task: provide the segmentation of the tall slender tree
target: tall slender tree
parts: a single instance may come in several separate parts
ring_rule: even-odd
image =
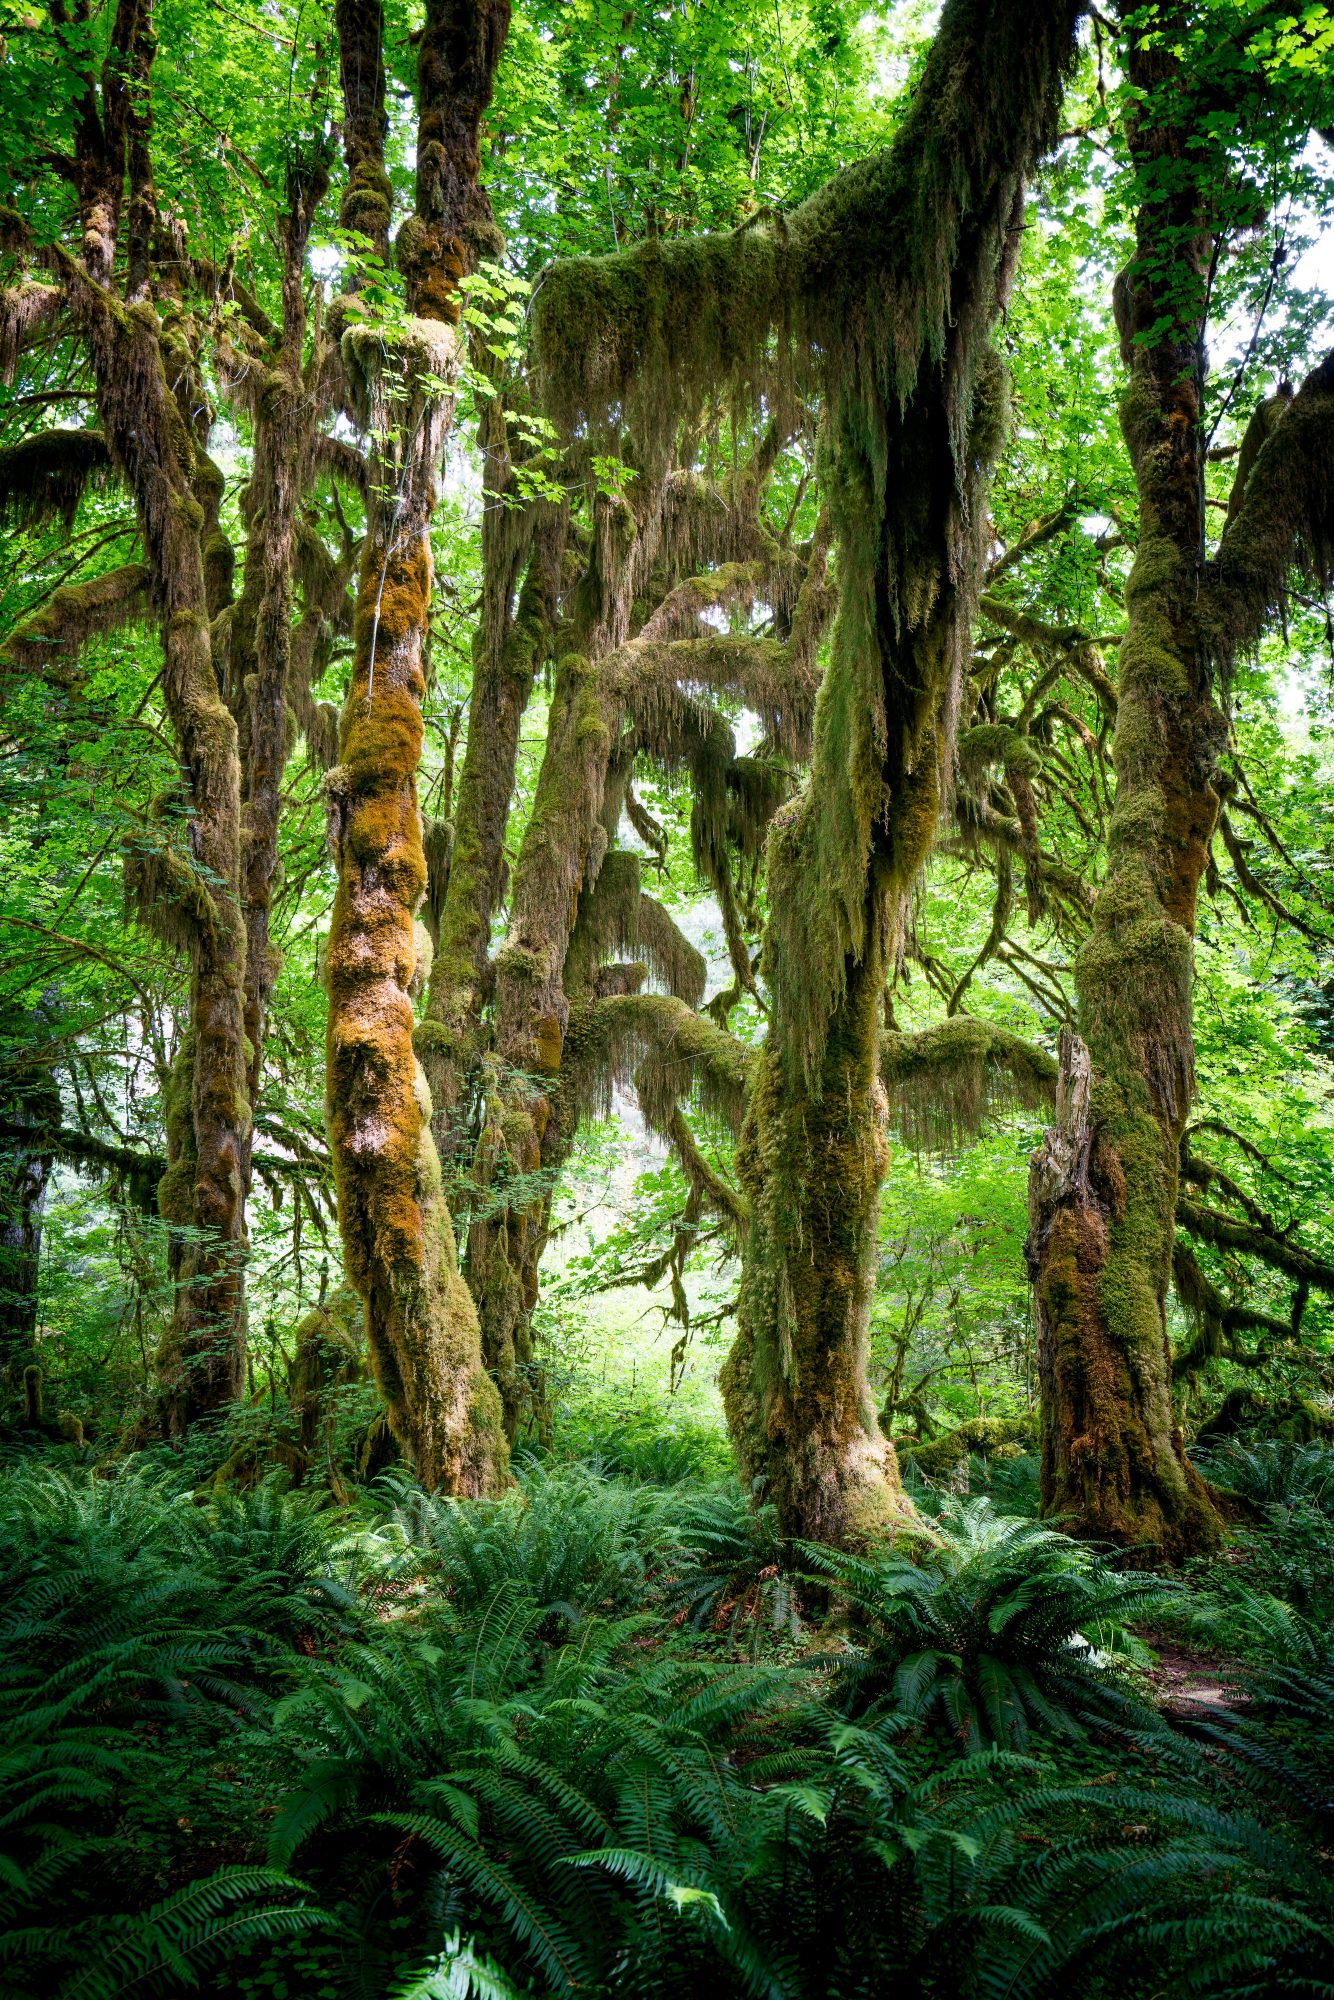
[[[1189,50],[1204,28],[1185,5],[1140,7],[1126,17],[1128,78],[1133,94],[1128,136],[1138,202],[1135,254],[1118,287],[1118,320],[1128,378],[1120,413],[1139,503],[1139,537],[1126,591],[1127,628],[1119,650],[1115,739],[1116,802],[1108,837],[1108,867],[1075,968],[1080,1032],[1063,1037],[1057,1123],[1032,1163],[1028,1252],[1033,1281],[1043,1402],[1043,1503],[1090,1534],[1177,1557],[1215,1542],[1221,1523],[1207,1488],[1188,1462],[1173,1410],[1166,1310],[1177,1224],[1181,1149],[1195,1083],[1191,1004],[1197,901],[1220,808],[1214,777],[1226,734],[1218,681],[1239,645],[1256,641],[1296,556],[1328,578],[1332,481],[1329,363],[1311,378],[1291,412],[1268,407],[1247,452],[1218,556],[1206,561],[1204,331],[1228,160],[1204,112],[1225,91],[1207,58],[1192,64]]]
[[[432,574],[430,527],[438,465],[450,421],[459,356],[459,280],[490,239],[489,209],[478,186],[480,128],[510,20],[507,0],[431,0],[418,46],[416,203],[394,246],[405,285],[407,314],[394,325],[354,292],[337,309],[343,361],[372,451],[354,630],[355,652],[340,732],[339,762],[325,780],[338,882],[328,945],[328,1116],[348,1277],[364,1300],[369,1348],[393,1428],[425,1484],[468,1495],[492,1491],[504,1479],[507,1451],[498,1395],[483,1365],[476,1310],[458,1268],[456,1245],[431,1128],[429,1091],[413,1046],[416,911],[428,883],[417,792]],[[378,0],[339,5],[349,178],[343,221],[378,247],[389,222],[383,147],[382,25]]]

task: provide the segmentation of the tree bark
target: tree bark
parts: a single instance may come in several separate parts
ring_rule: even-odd
[[[283,270],[281,347],[271,366],[256,363],[255,455],[247,502],[250,519],[242,602],[233,616],[232,675],[245,710],[242,894],[247,936],[244,1021],[247,1046],[247,1086],[252,1113],[258,1108],[267,1005],[279,970],[271,939],[271,907],[278,882],[278,833],[282,780],[289,750],[289,686],[292,657],[293,562],[297,512],[309,468],[313,428],[320,405],[311,385],[320,373],[320,356],[312,357],[309,382],[302,363],[307,321],[304,301],[305,257],[312,222],[329,183],[326,164],[317,159],[293,164],[288,174],[287,212],[282,221]],[[246,1186],[249,1191],[250,1163],[247,1149]]]
[[[127,163],[132,168],[130,282],[139,290],[145,219],[154,204],[143,137],[146,87],[153,46],[148,0],[120,0],[99,96],[90,76],[76,112],[75,154],[83,252],[81,263],[56,248],[45,255],[65,287],[72,318],[83,333],[94,376],[100,425],[112,460],[132,494],[163,646],[162,691],[178,749],[193,883],[188,898],[171,907],[155,902],[153,917],[188,953],[191,971],[189,1240],[185,1239],[173,1323],[159,1359],[165,1421],[172,1432],[235,1398],[243,1376],[244,1157],[250,1125],[244,1069],[245,928],[240,908],[240,777],[235,724],[221,697],[211,653],[203,541],[207,513],[196,492],[207,470],[199,442],[175,395],[175,380],[189,371],[188,343],[145,299],[123,306],[110,289]]]
[[[467,251],[459,233],[476,214],[477,127],[504,39],[508,7],[430,0],[419,48],[417,211],[400,230],[399,259],[408,282],[409,328],[389,348],[397,387],[390,380],[384,333],[354,308],[343,313],[345,366],[361,386],[368,426],[382,438],[372,471],[355,618],[353,668],[340,731],[340,763],[326,781],[338,882],[328,946],[327,1109],[348,1278],[365,1302],[368,1346],[393,1429],[424,1484],[468,1496],[495,1490],[505,1476],[507,1453],[498,1395],[483,1366],[476,1311],[458,1269],[455,1240],[430,1127],[430,1095],[413,1047],[414,915],[427,881],[416,785],[422,745],[423,657],[432,579],[430,532],[436,469],[451,410],[435,386],[457,370],[457,284]]]
[[[418,1047],[432,1095],[434,1132],[443,1160],[451,1159],[461,1140],[455,1121],[480,1056],[482,1008],[487,997],[491,929],[502,896],[505,835],[515,783],[520,727],[556,608],[562,539],[552,524],[539,524],[531,547],[513,619],[508,612],[516,578],[500,552],[488,558],[487,539],[505,533],[483,520],[483,564],[488,580],[498,563],[503,572],[476,643],[466,746],[455,814],[447,884]]]
[[[1114,761],[1117,783],[1105,878],[1075,970],[1081,1036],[1063,1049],[1061,1086],[1067,1119],[1035,1157],[1030,1183],[1028,1259],[1032,1277],[1043,1400],[1042,1492],[1044,1509],[1084,1534],[1176,1559],[1215,1542],[1221,1524],[1204,1483],[1189,1465],[1172,1411],[1166,1296],[1172,1268],[1180,1141],[1195,1083],[1191,1011],[1196,900],[1219,805],[1211,781],[1224,732],[1200,635],[1198,610],[1204,539],[1202,466],[1203,326],[1209,246],[1204,166],[1188,153],[1190,117],[1179,119],[1186,12],[1169,4],[1132,25],[1127,75],[1141,98],[1128,131],[1142,187],[1134,257],[1118,293],[1123,355],[1130,371],[1120,417],[1136,480],[1141,532],[1126,592],[1127,628],[1120,647]]]
[[[3,1137],[0,1141],[0,1382],[15,1389],[22,1384],[24,1370],[37,1360],[35,1336],[38,1323],[42,1220],[54,1150],[41,1139],[42,1128],[60,1122],[60,1097],[49,1068],[18,1055],[10,1066],[5,1088]],[[39,1008],[16,1024],[22,1034],[43,1009]]]
[[[802,798],[776,819],[769,843],[769,916],[763,964],[774,1003],[738,1161],[753,1220],[745,1244],[737,1339],[722,1376],[728,1420],[747,1482],[775,1503],[783,1534],[853,1546],[868,1543],[906,1512],[892,1446],[881,1433],[867,1377],[867,1324],[880,1190],[887,1160],[886,1101],[877,1073],[885,976],[900,951],[907,898],[932,841],[952,767],[954,724],[982,559],[985,477],[1004,419],[988,333],[1007,292],[1025,177],[1053,135],[1077,10],[1061,3],[1030,10],[957,4],[947,6],[909,118],[888,158],[913,229],[887,252],[874,297],[902,301],[889,317],[896,367],[859,362],[833,381],[824,473],[837,556],[839,599],[831,653],[817,708],[811,776]],[[934,333],[919,285],[926,268],[949,302]],[[855,211],[841,255],[850,269],[862,250]],[[943,146],[952,164],[948,189],[938,183]],[[917,346],[904,353],[903,324],[914,325]]]

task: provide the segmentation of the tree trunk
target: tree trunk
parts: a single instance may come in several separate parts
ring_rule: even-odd
[[[327,165],[321,160],[294,163],[288,172],[287,213],[282,219],[283,269],[281,346],[273,367],[256,366],[255,459],[246,501],[250,516],[243,605],[236,608],[233,638],[241,637],[241,660],[233,644],[233,678],[245,703],[242,894],[247,936],[244,1009],[248,1094],[253,1114],[258,1109],[266,1010],[279,969],[270,934],[273,896],[278,885],[278,833],[282,780],[289,749],[289,686],[292,652],[293,561],[297,511],[302,495],[318,401],[303,373],[305,254],[312,222],[328,185]],[[246,1151],[246,1189],[250,1184],[250,1149]],[[318,377],[320,356],[312,359],[311,376]]]
[[[523,1408],[531,1359],[531,1317],[537,1294],[537,1271],[546,1239],[553,1180],[573,1144],[573,1117],[561,1100],[559,1081],[569,1009],[564,987],[565,961],[598,820],[617,712],[602,686],[597,665],[572,657],[561,663],[553,693],[546,749],[516,871],[510,926],[497,962],[496,1050],[505,1078],[488,1115],[482,1146],[503,1139],[508,1178],[516,1184],[514,1193],[475,1222],[468,1238],[469,1273],[479,1308],[487,1358],[502,1392],[507,1428],[513,1436]]]
[[[465,1098],[481,1051],[481,1016],[486,997],[492,923],[502,898],[505,836],[514,789],[520,728],[556,605],[562,538],[544,523],[538,527],[513,620],[508,610],[516,578],[499,555],[488,557],[487,540],[499,531],[483,520],[483,557],[493,603],[476,640],[467,739],[456,807],[448,880],[430,978],[425,1019],[418,1033],[418,1047],[431,1091],[436,1142],[446,1160],[457,1150],[456,1109]],[[491,586],[491,572],[498,563],[503,573],[497,585]],[[488,1347],[488,1365],[496,1362]]]
[[[1189,118],[1174,122],[1171,100],[1183,91],[1184,9],[1160,8],[1133,29],[1127,71],[1142,100],[1129,131],[1143,187],[1135,252],[1117,310],[1129,376],[1120,416],[1137,483],[1140,535],[1126,592],[1127,628],[1120,647],[1114,760],[1117,782],[1106,875],[1075,970],[1081,1036],[1062,1046],[1063,1121],[1035,1157],[1030,1184],[1029,1266],[1032,1275],[1043,1400],[1043,1507],[1079,1532],[1175,1559],[1214,1543],[1221,1523],[1203,1482],[1190,1466],[1172,1413],[1166,1303],[1175,1234],[1179,1147],[1193,1091],[1192,986],[1196,900],[1218,809],[1211,780],[1224,732],[1199,631],[1198,604],[1203,552],[1202,334],[1209,246],[1204,165],[1187,152]]]
[[[149,75],[154,48],[149,5],[127,0],[118,8],[99,90],[90,70],[81,80],[73,137],[82,261],[53,245],[39,252],[64,290],[71,319],[83,335],[94,378],[99,422],[110,457],[133,496],[152,605],[163,635],[162,695],[179,757],[188,864],[140,874],[140,914],[190,961],[190,1064],[191,1166],[186,1239],[172,1325],[159,1360],[166,1424],[174,1432],[238,1394],[243,1364],[244,1157],[250,1127],[243,1052],[245,930],[240,908],[240,781],[235,723],[222,700],[212,658],[203,542],[210,514],[200,497],[218,483],[201,450],[208,405],[194,374],[188,326],[144,297],[148,227],[155,210],[146,143]],[[127,168],[131,178],[127,306],[111,290]]]
[[[196,401],[181,352],[146,306],[123,312],[103,294],[86,301],[86,325],[104,434],[134,496],[155,602],[162,620],[163,697],[179,753],[190,879],[168,882],[149,872],[140,894],[142,915],[171,942],[185,949],[190,963],[189,1056],[181,1061],[189,1090],[191,1186],[172,1219],[186,1222],[172,1325],[157,1357],[164,1421],[171,1435],[233,1401],[240,1393],[244,1368],[244,1183],[251,1122],[244,1053],[245,926],[240,904],[240,773],[236,725],[222,698],[212,656],[202,539],[207,514],[194,490],[212,471],[183,420],[163,356],[182,377],[182,401]]]
[[[338,882],[328,946],[327,1109],[348,1278],[364,1300],[369,1351],[396,1435],[426,1485],[469,1496],[496,1490],[508,1459],[498,1395],[483,1366],[476,1310],[458,1269],[455,1240],[430,1127],[431,1099],[413,1047],[414,914],[427,883],[416,785],[422,745],[423,657],[432,579],[430,537],[435,471],[451,411],[437,388],[458,366],[456,287],[467,252],[459,232],[478,227],[477,130],[508,21],[508,7],[431,0],[418,51],[417,212],[402,225],[398,247],[412,315],[386,366],[386,333],[353,309],[344,314],[343,352],[350,375],[361,382],[369,427],[383,438],[372,473],[355,617],[353,669],[340,732],[340,764],[326,779]]]
[[[783,1534],[854,1546],[868,1542],[908,1511],[867,1380],[867,1321],[886,1148],[878,1059],[884,982],[900,951],[907,899],[930,846],[952,771],[954,730],[983,551],[986,474],[1004,428],[1004,390],[989,345],[990,328],[1007,292],[1027,172],[1053,135],[1076,10],[1048,5],[1020,27],[1017,9],[947,5],[912,111],[889,158],[916,233],[889,251],[875,288],[875,311],[891,299],[895,367],[860,360],[833,378],[823,480],[835,536],[839,598],[830,659],[817,706],[811,775],[802,798],[775,820],[769,843],[769,912],[763,963],[772,998],[770,1028],[742,1140],[740,1165],[753,1216],[744,1251],[738,1337],[722,1376],[729,1425],[751,1488],[775,1501]],[[933,335],[920,285],[922,268],[944,273],[942,318]],[[859,233],[841,247],[847,268],[856,268],[865,222],[854,217]],[[938,184],[943,149],[951,161],[949,190]],[[916,345],[904,353],[903,325],[914,326]]]
[[[793,1084],[775,1038],[763,1050],[738,1156],[738,1173],[749,1204],[738,1334],[721,1376],[728,1422],[747,1479],[775,1504],[784,1532],[839,1545],[862,1544],[886,1527],[902,1506],[894,1449],[880,1431],[867,1373],[880,1188],[888,1162],[885,1093],[876,1075],[884,954],[875,947],[850,967],[847,993],[830,1023],[817,1089]]]
[[[49,1068],[29,1062],[18,1052],[6,1081],[4,1111],[9,1130],[0,1147],[0,1383],[16,1388],[21,1384],[25,1368],[37,1361],[35,1338],[38,1323],[42,1219],[53,1156],[35,1137],[32,1144],[24,1141],[21,1128],[59,1125],[61,1102]],[[16,1023],[21,1033],[26,1032],[33,1015]]]

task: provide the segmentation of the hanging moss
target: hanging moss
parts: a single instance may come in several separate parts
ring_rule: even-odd
[[[55,516],[61,519],[69,530],[84,492],[103,484],[112,466],[104,439],[97,431],[51,429],[0,448],[0,520],[13,528],[31,527]]]
[[[727,845],[743,858],[753,859],[762,853],[765,839],[774,816],[792,793],[794,786],[793,765],[786,756],[776,755],[734,757],[726,773],[727,805]]]
[[[665,987],[666,991],[693,1009],[702,1002],[707,979],[707,964],[702,954],[684,935],[664,906],[651,896],[640,893],[635,938],[632,949],[643,958],[648,974]]]
[[[682,1000],[669,995],[626,994],[594,1000],[571,1015],[565,1066],[580,1093],[581,1108],[590,1116],[606,1116],[612,1088],[635,1082],[647,1124],[665,1135],[675,1106],[689,1098],[737,1132],[741,1129],[756,1059],[751,1049]]]
[[[881,1036],[879,1074],[888,1094],[891,1114],[906,1141],[919,1151],[949,1151],[976,1136],[988,1111],[1045,1106],[1054,1100],[1057,1066],[1050,1054],[1021,1036],[971,1017],[957,1016],[916,1034],[885,1033]]]
[[[798,381],[817,390],[829,415],[821,459],[839,586],[831,654],[815,712],[811,785],[776,817],[769,844],[770,921],[764,959],[774,1006],[744,1148],[751,1215],[739,1345],[729,1365],[729,1415],[750,1475],[771,1485],[788,1532],[864,1537],[900,1506],[891,1451],[879,1433],[865,1380],[866,1305],[886,1106],[875,1077],[882,975],[951,777],[953,732],[982,543],[981,481],[1004,419],[1003,378],[988,350],[989,328],[1009,281],[1024,173],[1054,133],[1076,8],[1023,9],[951,0],[911,110],[892,149],[841,174],[789,218],[766,218],[734,236],[647,243],[620,257],[555,266],[534,300],[535,347],[545,403],[570,432],[615,449],[629,429],[644,492],[664,482],[676,433],[722,388],[736,409],[783,408]],[[627,645],[637,525],[631,508],[595,505],[596,570],[607,599],[589,621],[590,649],[612,651],[596,726],[607,731],[596,792],[565,757],[576,838],[558,845],[539,817],[522,890],[542,879],[541,924],[516,892],[512,941],[543,959],[540,981],[498,980],[500,1044],[517,1067],[559,1050],[562,1002],[556,986],[574,883],[596,878],[599,788],[624,714],[656,756],[689,760],[697,801],[691,842],[727,913],[734,743],[695,691],[743,686],[775,748],[801,753],[800,667],[818,608],[818,591],[805,609],[800,644],[673,635],[699,613],[686,594]],[[660,1117],[677,1102],[647,1051],[635,1068]],[[752,977],[739,923],[728,940],[739,979]],[[740,595],[752,585],[738,573],[726,585]],[[596,1004],[629,1009],[643,995]]]
[[[179,795],[169,794],[157,802],[151,820],[121,844],[126,910],[172,949],[186,955],[202,936],[214,943],[217,912],[211,886],[196,866],[186,838],[188,830]]]
[[[1261,405],[1247,430],[1223,538],[1202,590],[1201,625],[1216,667],[1225,673],[1238,653],[1256,643],[1272,613],[1281,607],[1289,574],[1295,565],[1324,592],[1334,577],[1334,355],[1330,355],[1311,373],[1294,398],[1275,398]]]
[[[591,994],[597,969],[607,957],[635,951],[638,941],[641,892],[639,856],[630,850],[614,849],[603,856],[592,884],[583,890],[565,958],[563,981],[566,996],[571,999]]]
[[[64,305],[64,295],[59,288],[25,280],[12,288],[0,288],[0,382],[7,386],[12,383],[19,355],[33,340],[42,327],[58,316]],[[0,234],[7,242],[23,243],[27,232],[20,218],[13,217],[18,232],[11,233],[7,219],[13,211],[5,211],[5,220],[0,220]]]
[[[99,636],[139,623],[148,616],[150,573],[145,564],[126,565],[78,584],[59,587],[39,608],[17,623],[7,637],[0,657],[29,672],[42,667],[63,684],[75,685],[81,650]]]
[[[425,910],[434,941],[438,939],[441,920],[447,894],[454,842],[454,825],[448,820],[426,819],[423,825],[423,845],[427,874]]]

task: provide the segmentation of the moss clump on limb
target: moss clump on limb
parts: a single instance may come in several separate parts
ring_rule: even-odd
[[[977,1134],[988,1108],[1045,1106],[1054,1099],[1057,1071],[1056,1060],[1035,1044],[1014,1033],[972,1017],[957,1016],[913,1035],[886,1031],[881,1038],[879,1073],[888,1095],[891,1116],[907,1142],[919,1151],[947,1151]]]
[[[981,1418],[970,1420],[928,1441],[898,1445],[900,1458],[913,1464],[918,1471],[932,1478],[955,1471],[972,1454],[1000,1459],[1016,1456],[1038,1442],[1039,1422],[1035,1413],[1009,1418]]]
[[[13,627],[6,640],[0,659],[28,673],[39,667],[53,682],[73,688],[78,684],[80,656],[84,648],[98,636],[145,621],[149,613],[150,572],[144,564],[127,564],[78,584],[62,586]]]
[[[755,1051],[676,996],[633,993],[597,998],[571,1015],[564,1060],[583,1113],[605,1116],[614,1086],[635,1082],[647,1124],[661,1135],[669,1138],[672,1113],[688,1097],[736,1131],[741,1129],[756,1064]]]
[[[1216,559],[1202,583],[1201,625],[1217,670],[1226,672],[1238,652],[1256,643],[1274,612],[1282,608],[1285,587],[1295,564],[1322,590],[1328,590],[1334,570],[1334,354],[1330,354],[1312,371],[1295,394],[1266,399],[1255,412],[1245,435],[1225,529]]]
[[[104,439],[97,431],[49,429],[0,448],[0,520],[14,528],[32,526],[56,516],[69,528],[85,491],[103,483],[112,466]]]

